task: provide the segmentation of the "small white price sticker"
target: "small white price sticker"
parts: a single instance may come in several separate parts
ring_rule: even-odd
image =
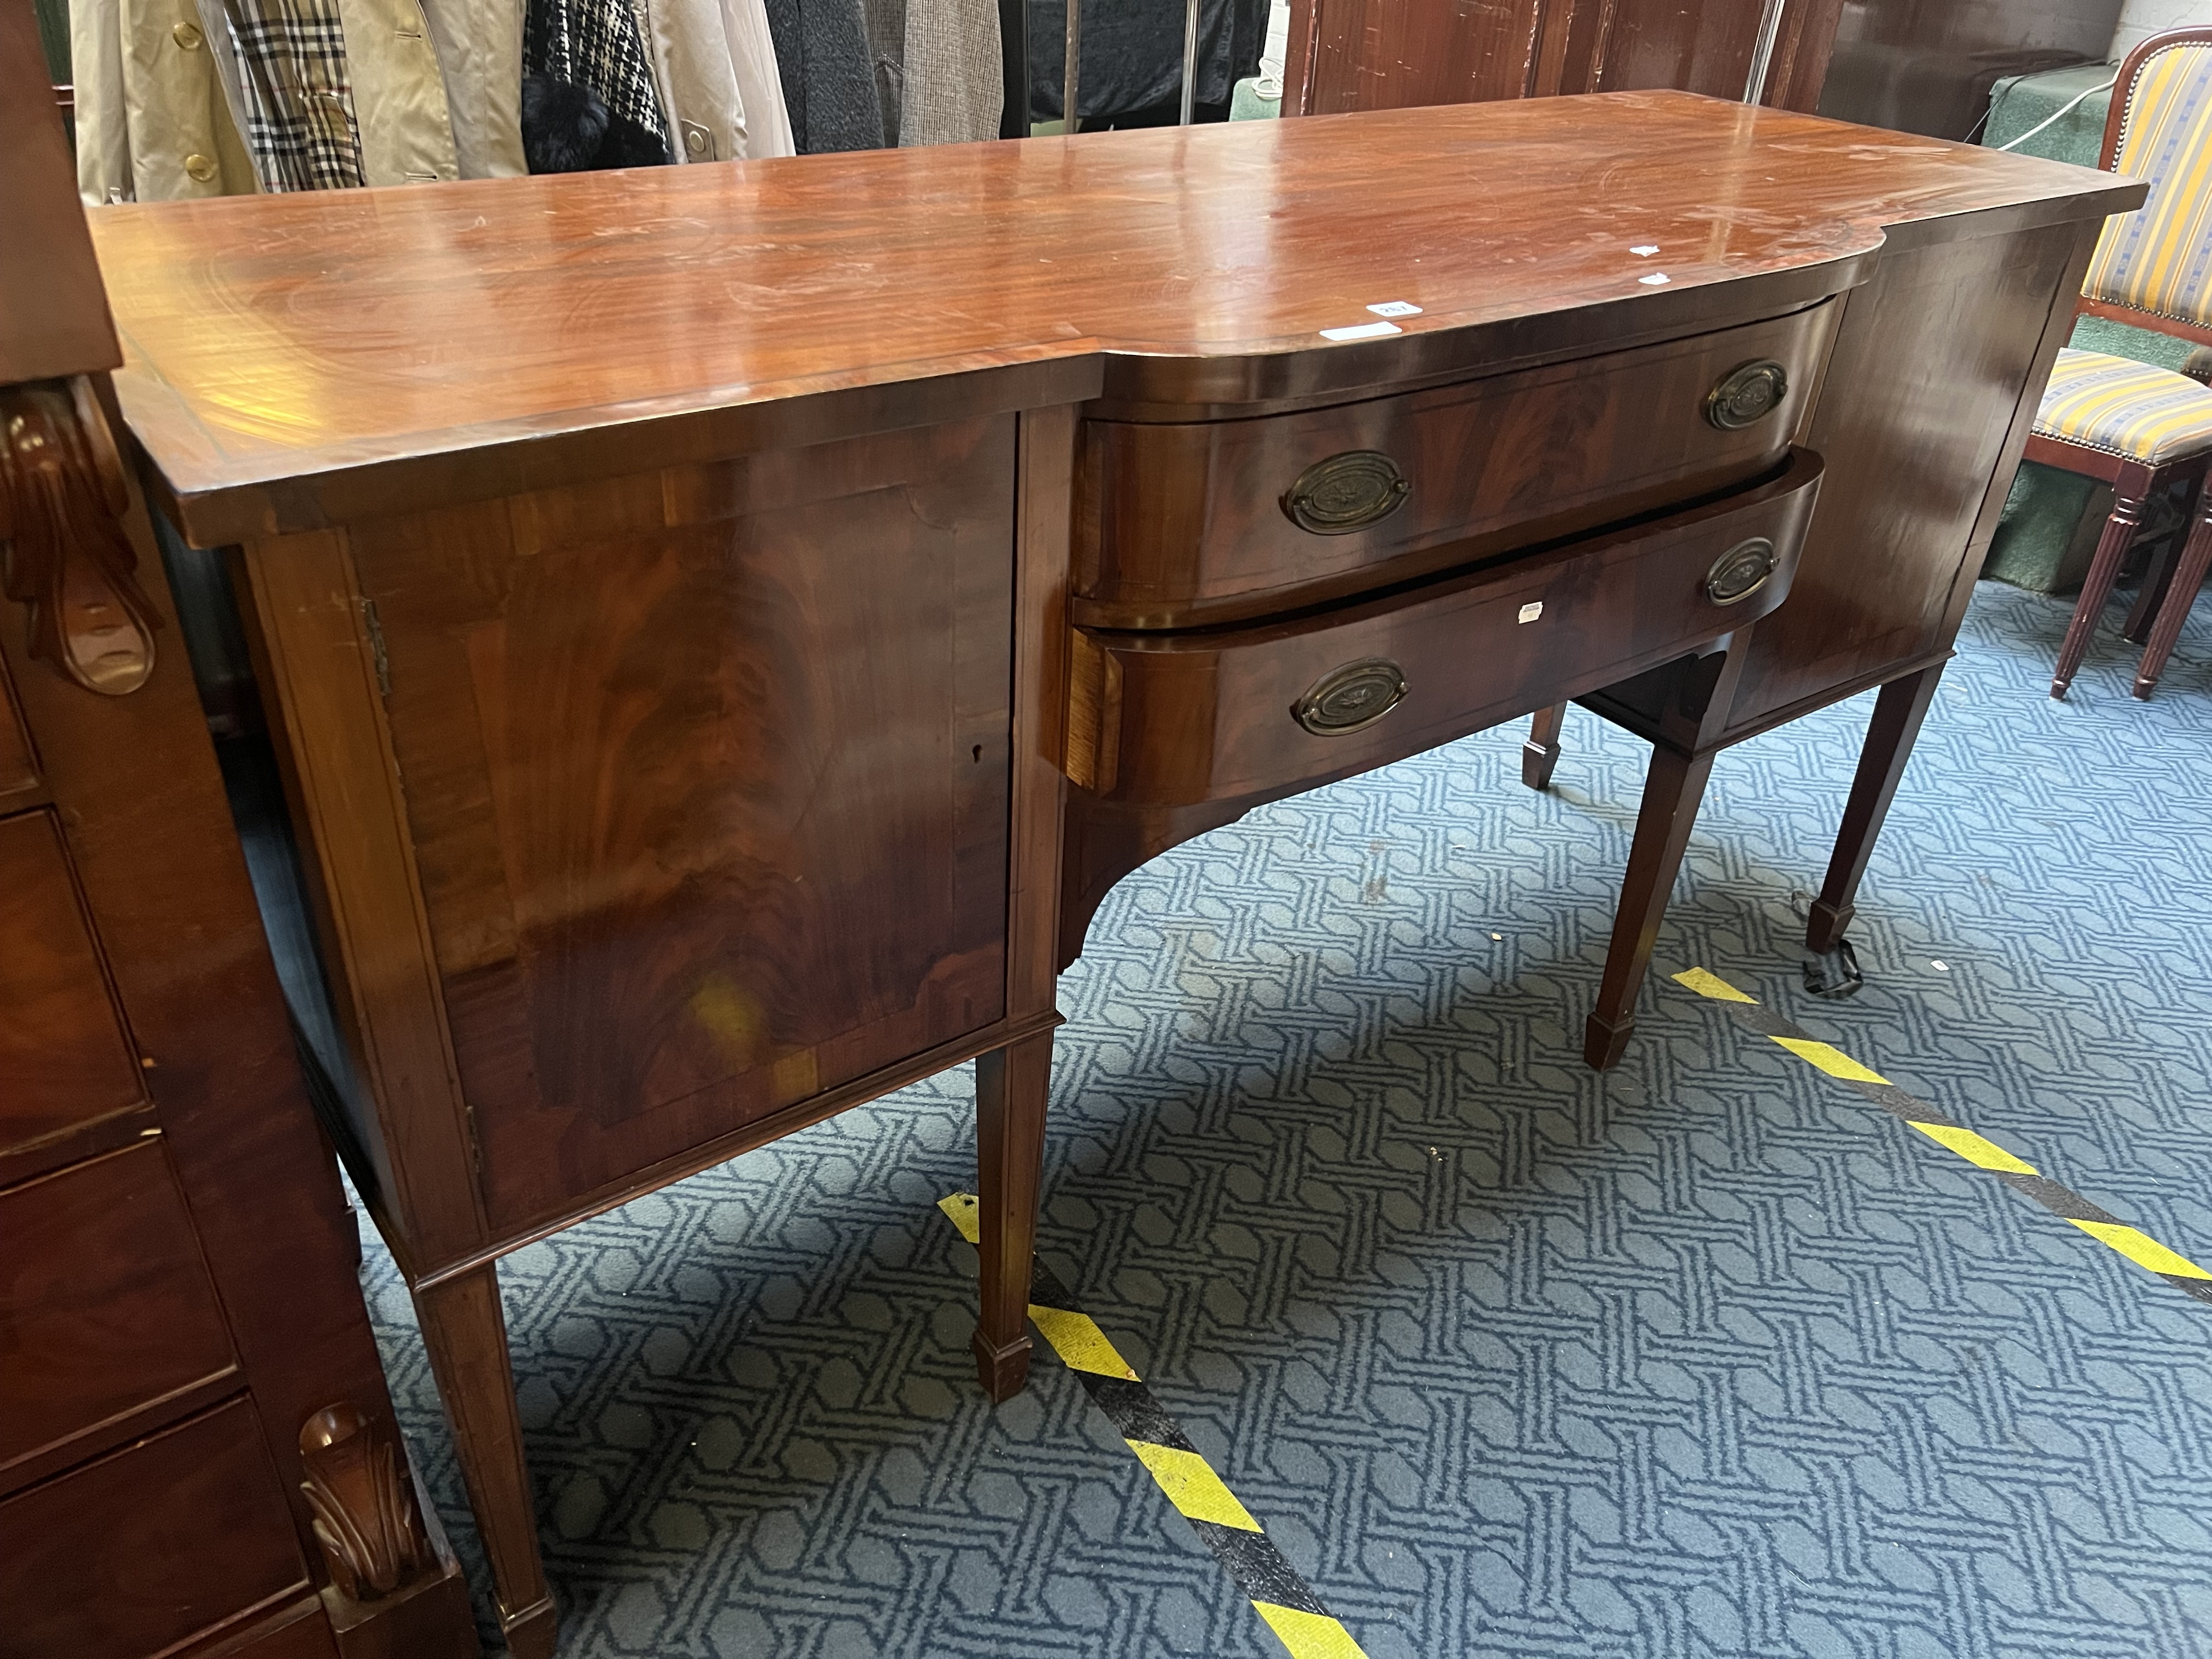
[[[1638,279],[1640,285],[1656,286],[1668,284],[1671,280],[1667,274],[1656,272],[1642,276]]]
[[[1422,314],[1423,307],[1403,301],[1393,301],[1368,306],[1366,309],[1376,315],[1386,318],[1401,318]]]
[[[1525,604],[1519,608],[1518,622],[1523,625],[1539,620],[1544,609],[1543,602],[1539,601]]]
[[[1396,325],[1387,320],[1320,330],[1320,337],[1333,341],[1351,341],[1381,337],[1403,332]]]

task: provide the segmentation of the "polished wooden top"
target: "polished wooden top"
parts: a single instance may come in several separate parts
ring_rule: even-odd
[[[1086,398],[1219,405],[1326,395],[1699,327],[1849,287],[1882,240],[1959,234],[1941,222],[1986,213],[1990,230],[2121,210],[2142,198],[2136,183],[2061,164],[1660,91],[718,165],[107,209],[94,215],[95,241],[128,361],[117,382],[125,412],[200,540],[227,539],[670,460],[933,418],[933,410]],[[1368,307],[1400,300],[1424,307],[1384,339],[1332,343],[1320,331],[1376,322]],[[830,394],[812,413],[782,400]]]

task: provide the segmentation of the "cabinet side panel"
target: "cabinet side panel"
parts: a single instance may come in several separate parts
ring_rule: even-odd
[[[2054,314],[2070,307],[2081,244],[2097,227],[2066,224],[1885,254],[1870,283],[1850,295],[1808,441],[1828,463],[1826,480],[1790,602],[1759,626],[1729,721],[1732,733],[1754,730],[1791,707],[1883,678],[1948,647],[1958,623],[1949,605],[1996,475],[2018,458],[2020,416],[2031,415],[2055,344],[2046,339]]]

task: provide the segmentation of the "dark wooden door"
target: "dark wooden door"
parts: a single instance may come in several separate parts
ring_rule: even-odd
[[[1745,96],[1765,11],[1765,0],[1293,0],[1284,112],[1324,113],[1557,94],[1672,88],[1736,100]],[[1784,0],[1771,51],[1761,102],[1808,111],[1817,101],[1844,0]]]
[[[506,1236],[716,1136],[990,1024],[1004,1012],[1014,424],[1002,416],[645,476],[628,489],[558,491],[357,526],[349,536],[360,584],[385,642],[386,703],[463,1091],[477,1127],[487,1219]]]

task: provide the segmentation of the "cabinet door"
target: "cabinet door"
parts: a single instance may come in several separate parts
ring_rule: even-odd
[[[1285,92],[1286,113],[1324,113],[1482,101],[1528,95],[1539,49],[1539,24],[1554,0],[1299,0],[1293,11]]]
[[[350,550],[384,652],[385,703],[455,1056],[477,1139],[490,1224],[504,1234],[706,1140],[990,1024],[1003,1014],[1012,623],[1013,421],[1000,417],[601,483],[356,528]]]

